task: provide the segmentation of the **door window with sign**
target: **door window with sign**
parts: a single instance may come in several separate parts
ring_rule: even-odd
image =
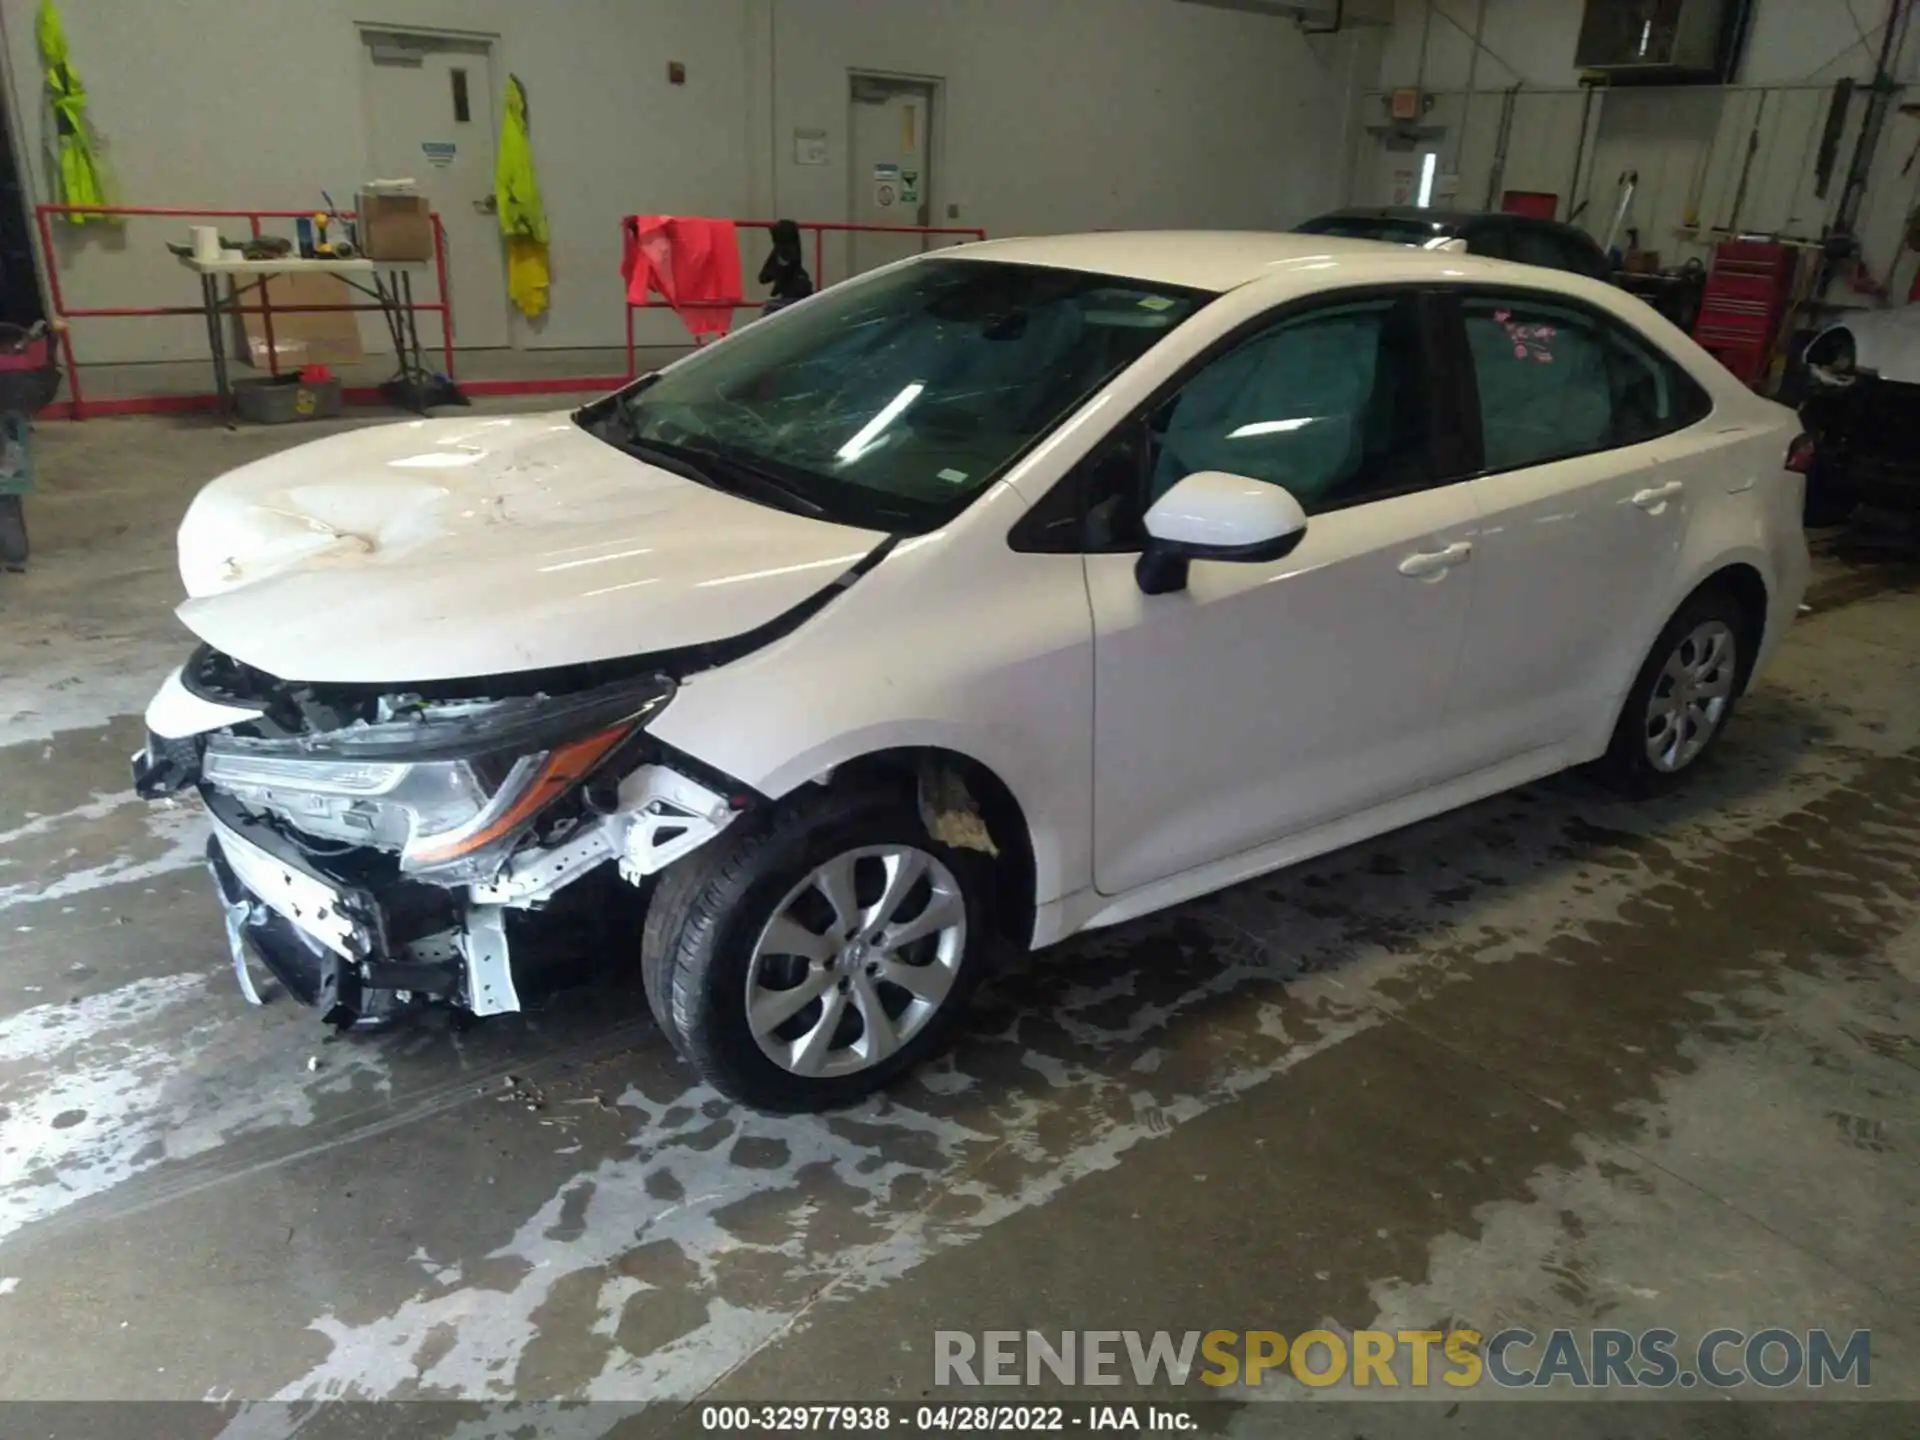
[[[1684,371],[1624,327],[1582,308],[1522,295],[1475,295],[1463,298],[1461,310],[1478,390],[1485,469],[1494,472],[1640,443],[1694,423],[1711,405],[1703,391]]]

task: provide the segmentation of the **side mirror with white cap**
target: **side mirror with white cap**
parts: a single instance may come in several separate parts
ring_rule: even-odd
[[[1185,588],[1192,559],[1264,564],[1290,554],[1305,535],[1308,521],[1301,503],[1281,485],[1220,471],[1201,471],[1183,477],[1150,506],[1143,520],[1149,538],[1136,566],[1136,579],[1144,594],[1165,594]]]

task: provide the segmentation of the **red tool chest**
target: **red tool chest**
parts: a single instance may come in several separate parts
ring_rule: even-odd
[[[1756,389],[1765,378],[1771,345],[1780,330],[1792,293],[1798,250],[1790,245],[1753,241],[1728,241],[1716,246],[1694,332],[1695,339],[1743,382]]]

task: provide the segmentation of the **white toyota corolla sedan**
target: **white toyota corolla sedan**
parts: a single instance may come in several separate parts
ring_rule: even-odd
[[[373,1027],[434,1004],[482,1015],[517,1009],[556,931],[644,900],[645,921],[598,943],[602,960],[639,965],[658,1020],[687,1061],[724,1093],[768,1109],[823,1109],[873,1090],[944,1043],[998,941],[1040,948],[1589,761],[1628,789],[1657,790],[1696,767],[1793,618],[1808,575],[1791,411],[1751,395],[1678,330],[1620,290],[1560,272],[1317,236],[1146,232],[1002,241],[926,255],[834,287],[572,414],[416,421],[336,435],[240,468],[206,486],[181,525],[182,619],[204,643],[154,698],[135,777],[147,795],[197,786],[214,823],[209,852],[244,990],[260,964],[338,1027]]]

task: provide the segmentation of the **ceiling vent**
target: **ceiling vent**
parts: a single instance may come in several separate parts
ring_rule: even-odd
[[[1575,68],[1601,76],[1613,84],[1718,83],[1730,77],[1736,60],[1738,22],[1746,7],[1741,0],[1587,0],[1575,53]]]

